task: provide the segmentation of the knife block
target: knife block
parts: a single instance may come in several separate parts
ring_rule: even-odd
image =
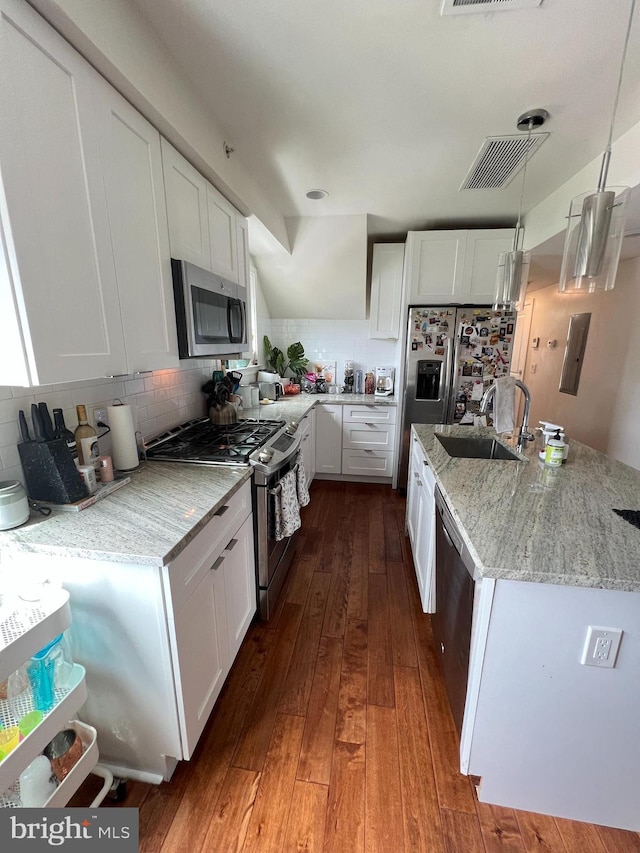
[[[30,499],[54,503],[71,503],[87,496],[88,492],[64,439],[54,439],[44,442],[31,441],[17,444],[25,479],[26,488]]]

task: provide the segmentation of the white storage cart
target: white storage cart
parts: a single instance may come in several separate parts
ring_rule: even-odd
[[[18,778],[20,774],[61,729],[75,728],[83,744],[83,753],[72,769],[51,795],[43,807],[61,807],[66,805],[90,772],[105,780],[102,788],[90,807],[98,807],[111,788],[114,779],[110,771],[98,764],[97,732],[93,727],[72,718],[85,702],[87,695],[84,667],[74,663],[71,675],[64,689],[55,688],[55,705],[44,715],[40,723],[10,752],[0,762],[0,808],[20,807]],[[45,584],[38,588],[40,599],[27,602],[16,595],[0,596],[0,683],[6,680],[17,669],[67,628],[71,621],[68,591]],[[19,723],[13,717],[8,699],[0,699],[0,721],[5,728]],[[32,709],[30,705],[21,709],[25,714]]]

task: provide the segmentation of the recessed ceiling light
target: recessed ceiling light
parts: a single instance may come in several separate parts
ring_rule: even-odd
[[[318,200],[326,198],[328,196],[328,192],[324,190],[320,189],[313,189],[306,192],[306,197],[313,200]]]

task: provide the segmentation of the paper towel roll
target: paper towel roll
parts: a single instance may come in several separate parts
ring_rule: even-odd
[[[111,431],[113,463],[116,469],[126,471],[138,468],[139,462],[132,407],[127,405],[107,406],[108,419]]]

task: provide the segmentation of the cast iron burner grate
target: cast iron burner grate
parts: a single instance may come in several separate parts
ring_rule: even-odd
[[[625,520],[632,524],[635,527],[640,529],[640,511],[636,510],[628,510],[614,509],[613,511]]]

